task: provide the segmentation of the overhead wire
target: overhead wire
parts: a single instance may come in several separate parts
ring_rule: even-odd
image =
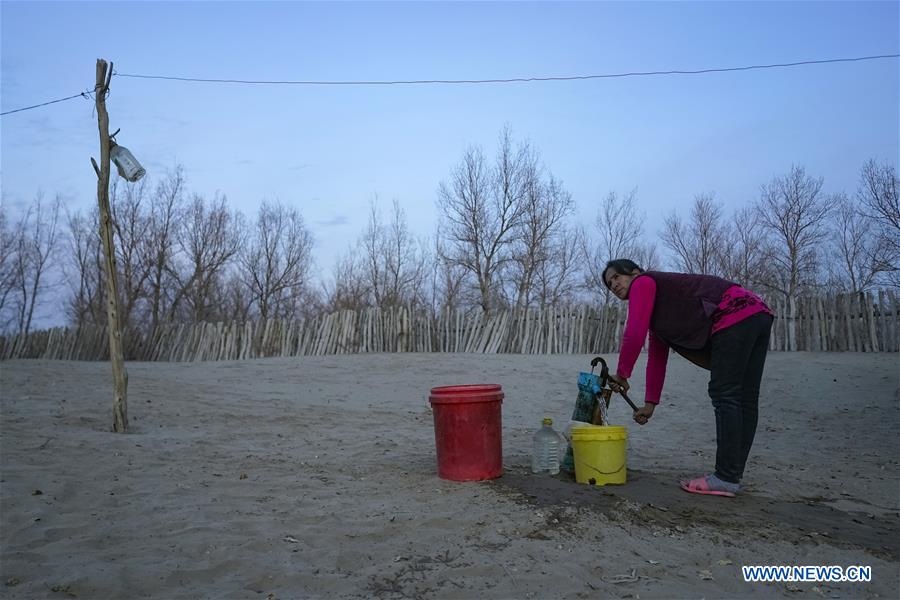
[[[900,53],[869,56],[803,61],[719,68],[709,68],[693,70],[671,70],[564,76],[531,77],[498,79],[468,79],[454,80],[436,79],[414,80],[368,80],[344,81],[338,80],[328,81],[306,80],[258,80],[205,78],[138,74],[114,72],[114,76],[122,77],[190,82],[263,85],[315,85],[319,86],[336,85],[406,85],[429,84],[496,84],[582,80],[647,76],[672,75],[687,75],[791,67],[807,65],[853,62],[900,57]]]
[[[257,80],[204,78],[112,72],[114,77],[190,82],[234,84],[265,85],[359,86],[388,85],[464,84],[500,84],[603,79],[648,76],[681,75],[691,75],[755,70],[876,60],[900,57],[899,53],[867,56],[740,66],[736,67],[710,68],[691,70],[678,70],[644,71],[601,74],[493,79],[461,79],[457,80],[445,79],[403,80],[336,80],[332,81],[306,80]],[[0,116],[21,112],[65,101],[79,97],[90,99],[90,90],[71,96],[3,112]]]
[[[34,105],[8,111],[0,113],[1,116],[33,109],[49,105],[80,97],[87,99],[91,99],[88,90],[74,95]]]

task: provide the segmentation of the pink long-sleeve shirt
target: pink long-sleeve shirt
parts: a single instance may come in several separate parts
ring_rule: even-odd
[[[638,277],[632,283],[629,290],[628,316],[623,335],[616,372],[619,377],[629,378],[643,345],[645,339],[649,332],[648,358],[646,372],[646,383],[645,402],[655,404],[659,402],[664,382],[669,351],[669,346],[654,334],[649,328],[656,292],[656,282],[650,277]],[[718,307],[714,314],[711,335],[759,312],[773,313],[758,296],[740,286],[735,285],[726,290]]]

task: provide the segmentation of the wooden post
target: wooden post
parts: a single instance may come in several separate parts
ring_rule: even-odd
[[[874,308],[873,297],[872,293],[865,292],[863,295],[865,299],[865,307],[866,319],[868,323],[871,351],[874,352],[879,352],[880,347],[877,336],[877,328]]]
[[[107,310],[110,356],[112,367],[114,383],[113,414],[113,431],[122,433],[126,432],[128,427],[127,410],[127,389],[128,377],[124,362],[122,331],[118,306],[118,288],[114,244],[109,201],[110,153],[109,119],[105,104],[105,97],[108,91],[112,73],[112,62],[108,66],[105,60],[98,59],[96,63],[96,77],[95,98],[98,120],[100,143],[100,168],[92,158],[91,160],[98,177],[98,199],[100,215],[100,232],[105,254],[104,267],[106,279]]]
[[[900,328],[898,328],[898,323],[900,323],[900,310],[898,310],[898,303],[897,298],[893,291],[889,290],[888,292],[890,309],[892,338],[894,351],[900,351]]]

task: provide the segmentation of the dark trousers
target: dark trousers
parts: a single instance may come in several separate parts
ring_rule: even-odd
[[[757,428],[759,391],[774,317],[764,313],[758,313],[716,333],[710,338],[711,374],[708,390],[715,411],[717,444],[715,475],[725,482],[740,483]]]

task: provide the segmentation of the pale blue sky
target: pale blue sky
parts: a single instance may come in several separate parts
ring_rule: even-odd
[[[266,197],[299,207],[316,237],[319,275],[329,278],[331,263],[364,230],[369,200],[377,193],[385,209],[396,197],[417,233],[432,236],[436,222],[435,192],[470,144],[482,145],[490,156],[503,124],[536,146],[548,167],[572,193],[583,221],[593,220],[598,201],[611,190],[623,193],[637,186],[640,206],[648,212],[647,233],[655,237],[665,213],[701,192],[713,192],[730,209],[757,199],[760,185],[802,163],[812,175],[825,177],[825,191],[854,190],[860,166],[869,158],[899,162],[900,61],[886,60],[716,74],[493,85],[344,87],[250,86],[113,78],[108,103],[112,130],[122,128],[118,140],[133,151],[154,178],[177,163],[185,165],[189,189],[211,196],[218,189],[249,216]],[[2,110],[9,110],[78,93],[93,86],[96,57],[112,60],[118,72],[208,78],[307,80],[481,79],[709,68],[899,53],[898,2],[636,2],[522,3],[2,2]],[[40,190],[64,194],[73,208],[88,208],[96,202],[96,182],[88,157],[98,155],[97,125],[91,101],[78,99],[2,117],[2,185],[4,201],[15,209]]]

